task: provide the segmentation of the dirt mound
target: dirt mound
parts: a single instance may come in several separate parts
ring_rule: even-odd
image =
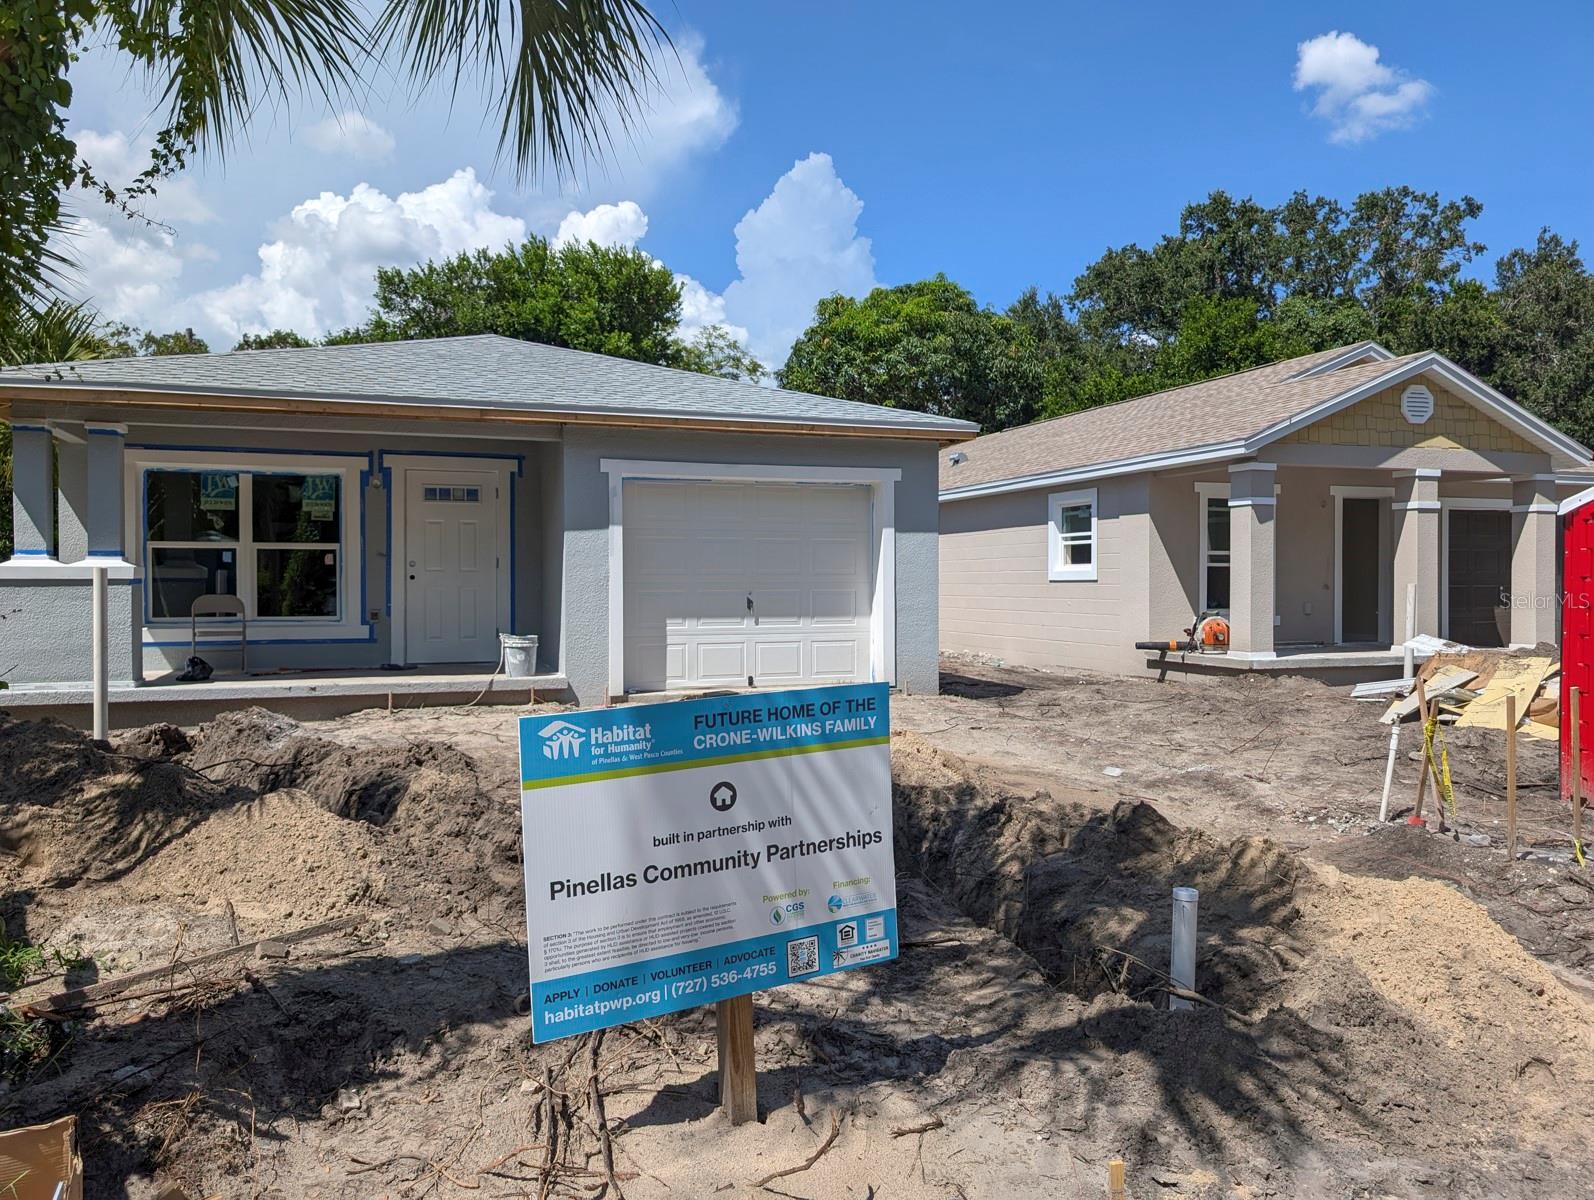
[[[24,881],[29,887],[62,888],[80,881],[104,882],[115,880],[237,799],[232,791],[169,761],[106,749],[78,731],[53,721],[18,721],[0,715],[0,845],[7,853],[0,875],[13,890]]]

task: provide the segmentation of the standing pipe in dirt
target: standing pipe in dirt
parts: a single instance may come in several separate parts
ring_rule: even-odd
[[[1195,991],[1196,936],[1199,894],[1198,889],[1189,887],[1174,887],[1173,892],[1172,943],[1170,976],[1174,986],[1188,992]],[[1169,995],[1169,1010],[1186,1010],[1193,1007],[1192,1001]]]

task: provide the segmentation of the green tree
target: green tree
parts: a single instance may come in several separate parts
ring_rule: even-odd
[[[860,300],[838,295],[823,299],[816,306],[815,320],[798,339],[777,378],[783,387],[976,421],[989,431],[1027,422],[1040,413],[1045,371],[1032,334],[1012,318],[981,307],[966,290],[940,274],[930,279],[891,288],[877,288]]]
[[[54,266],[48,240],[62,225],[62,194],[73,185],[90,189],[128,209],[201,152],[224,152],[269,103],[332,102],[358,93],[400,67],[418,91],[438,82],[454,91],[474,80],[499,126],[500,143],[522,175],[546,165],[563,174],[634,121],[652,76],[653,53],[668,37],[640,0],[527,0],[513,6],[444,0],[387,0],[369,7],[349,0],[186,0],[165,4],[102,0],[10,0],[0,7],[0,229],[0,297],[39,298]],[[148,166],[133,181],[109,180],[81,158],[67,128],[70,65],[91,38],[152,79],[166,109],[154,122],[154,146]]]
[[[730,379],[758,382],[765,375],[765,366],[723,325],[712,325],[703,328],[690,340],[680,344],[675,365],[686,369]]]
[[[675,334],[680,318],[680,286],[669,269],[636,249],[574,243],[555,249],[547,240],[533,235],[519,246],[497,251],[478,250],[413,268],[381,268],[377,273],[373,315],[357,334],[347,331],[336,340],[402,340],[488,333],[660,364],[673,364],[681,352]]]
[[[261,350],[311,347],[313,342],[293,331],[284,329],[276,329],[265,333],[244,333],[232,349],[235,351]]]
[[[1489,381],[1531,411],[1587,444],[1594,442],[1594,280],[1580,257],[1578,245],[1543,229],[1532,249],[1516,249],[1497,262],[1495,297],[1500,316],[1499,352]]]
[[[191,327],[166,333],[144,332],[137,341],[138,353],[143,356],[156,356],[209,353],[209,347],[205,340],[197,335]]]

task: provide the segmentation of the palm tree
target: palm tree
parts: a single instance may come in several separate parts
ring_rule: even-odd
[[[0,200],[0,302],[42,298],[51,275],[63,265],[46,244],[62,223],[61,195],[70,185],[89,188],[126,210],[199,153],[221,154],[242,134],[265,101],[335,103],[361,91],[389,64],[406,71],[414,88],[480,86],[498,120],[500,150],[512,160],[518,179],[545,168],[563,174],[633,124],[653,75],[654,54],[670,40],[641,0],[384,0],[369,6],[344,0],[7,0],[0,11]],[[129,184],[103,180],[66,134],[67,69],[90,39],[112,46],[150,77],[163,98],[165,113],[148,168]]]

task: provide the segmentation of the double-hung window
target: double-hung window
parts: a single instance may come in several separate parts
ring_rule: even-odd
[[[1097,579],[1097,489],[1082,490],[1051,494],[1048,498],[1048,580],[1055,581]]]
[[[1202,494],[1204,520],[1201,561],[1202,611],[1216,611],[1227,615],[1231,604],[1231,529],[1227,489],[1221,495],[1209,493]]]
[[[250,619],[327,622],[340,620],[342,605],[340,582],[345,550],[343,476],[337,473],[152,468],[143,473],[148,604],[150,620],[187,620],[194,600],[206,594],[234,595],[242,599]]]

